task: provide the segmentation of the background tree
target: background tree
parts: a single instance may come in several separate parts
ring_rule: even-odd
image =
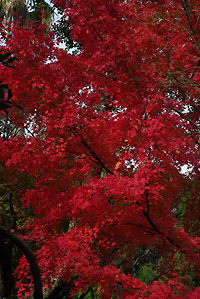
[[[16,13],[16,17],[19,16],[20,16],[24,24],[28,22],[29,18],[28,10],[26,1],[24,0],[11,0],[9,1],[5,0],[1,0],[1,18],[5,18],[5,22],[9,24],[11,24],[13,16],[14,18]]]
[[[1,11],[0,15],[2,19],[3,18],[6,23],[11,24],[13,18],[15,19],[19,17],[20,18],[16,20],[19,20],[21,19],[24,25],[31,21],[32,20],[45,22],[43,23],[48,24],[51,22],[54,11],[52,7],[51,7],[49,3],[43,0],[8,0],[10,1],[5,0],[1,0]]]

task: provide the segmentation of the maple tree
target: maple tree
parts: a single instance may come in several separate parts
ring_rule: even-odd
[[[16,21],[7,31],[1,24],[1,34],[5,42],[1,47],[2,53],[11,53],[16,59],[12,61],[12,67],[1,64],[1,81],[12,90],[11,107],[8,107],[10,120],[19,127],[24,127],[25,135],[1,140],[1,161],[13,178],[25,173],[33,182],[31,187],[16,188],[16,192],[20,193],[24,211],[31,212],[31,216],[17,224],[16,232],[24,241],[33,244],[43,282],[44,292],[56,284],[65,282],[65,296],[71,296],[80,290],[85,295],[96,287],[99,298],[200,298],[200,287],[195,285],[194,280],[198,282],[200,261],[199,210],[199,101],[200,5],[198,0],[119,1],[95,0],[53,0],[54,4],[65,13],[66,21],[71,31],[70,36],[79,46],[78,54],[72,55],[57,46],[52,32],[47,33],[45,25],[36,23],[28,26],[20,26]],[[141,247],[161,260],[153,279],[146,284],[133,272],[133,265],[140,256]],[[18,298],[24,298],[32,289],[32,277],[26,258],[22,257],[15,271],[17,278]],[[188,165],[188,173],[182,171],[183,165]]]

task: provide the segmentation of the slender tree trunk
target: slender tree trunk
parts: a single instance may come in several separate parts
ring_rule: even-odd
[[[19,21],[22,20],[24,25],[25,24],[27,23],[29,19],[29,15],[26,1],[24,0],[1,0],[1,15],[4,16],[4,21],[10,25],[12,21],[12,19],[19,20]]]

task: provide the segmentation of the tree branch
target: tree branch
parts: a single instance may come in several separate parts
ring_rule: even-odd
[[[106,167],[106,166],[101,160],[98,156],[91,148],[88,143],[84,140],[82,136],[81,137],[81,141],[82,143],[85,147],[86,148],[89,150],[90,154],[94,157],[98,164],[99,165],[109,173],[113,175],[114,175],[114,173]]]
[[[191,32],[200,50],[200,45],[199,40],[198,40],[192,25],[191,17],[189,9],[188,1],[187,0],[183,1],[185,0],[181,0],[182,5],[185,11],[187,19],[188,19],[189,26],[191,30]]]
[[[183,118],[189,122],[199,130],[200,130],[200,127],[198,126],[193,122],[186,116],[180,111],[176,109],[171,109],[176,112]]]
[[[9,206],[12,222],[11,220],[11,224],[10,228],[15,230],[16,224],[17,216],[14,210],[12,199],[12,193],[10,193],[9,198]]]

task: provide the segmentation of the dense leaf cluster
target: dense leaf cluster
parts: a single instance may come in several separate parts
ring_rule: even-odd
[[[80,45],[74,56],[56,45],[53,33],[38,21],[21,27],[16,21],[7,32],[3,24],[0,29],[6,44],[1,46],[1,55],[13,55],[0,57],[1,82],[0,89],[12,90],[12,98],[4,93],[1,102],[10,106],[0,106],[3,118],[9,109],[9,119],[16,127],[23,127],[24,133],[11,138],[2,138],[0,155],[2,176],[11,173],[13,182],[26,175],[28,179],[27,184],[16,186],[12,192],[15,200],[15,207],[23,219],[15,224],[15,231],[34,249],[41,272],[44,294],[49,298],[62,296],[111,298],[200,298],[199,275],[200,260],[199,211],[199,138],[200,128],[199,79],[200,28],[199,23],[200,5],[198,0],[123,1],[119,0],[53,0],[54,5],[63,12],[64,16],[57,28],[69,42],[69,48],[73,45]],[[32,290],[33,280],[26,258],[22,257],[15,271],[18,298],[25,298]],[[5,214],[1,221],[5,223]],[[187,166],[188,172],[182,171]]]

